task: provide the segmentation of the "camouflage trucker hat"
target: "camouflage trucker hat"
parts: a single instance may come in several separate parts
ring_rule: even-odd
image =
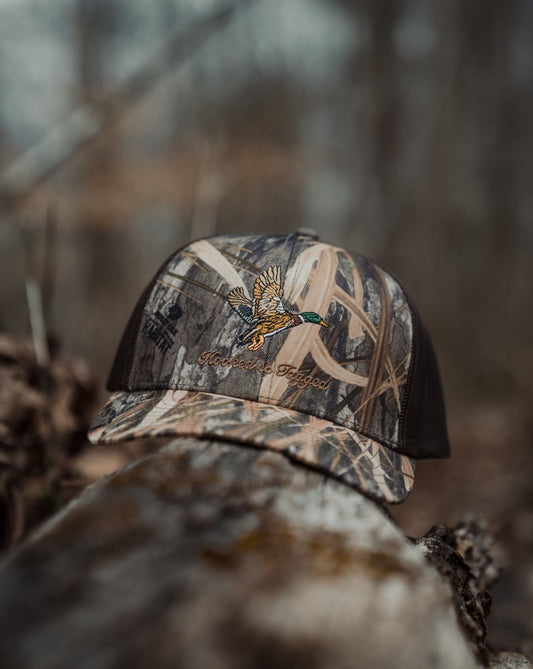
[[[173,254],[158,271],[136,305],[119,346],[106,387],[114,393],[90,427],[89,437],[93,443],[111,443],[128,439],[177,435],[217,438],[272,449],[333,476],[376,499],[397,504],[411,492],[414,476],[414,458],[447,457],[449,450],[441,386],[433,350],[416,311],[400,285],[388,273],[367,258],[321,242],[309,235],[296,233],[287,235],[242,235],[220,236],[193,242]]]

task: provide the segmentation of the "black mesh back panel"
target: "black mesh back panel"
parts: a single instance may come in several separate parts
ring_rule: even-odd
[[[429,337],[414,306],[410,304],[413,320],[414,331],[413,346],[413,359],[409,375],[404,411],[398,450],[412,457],[419,458],[442,458],[449,457],[450,449],[447,431],[444,401],[439,372],[435,354]]]

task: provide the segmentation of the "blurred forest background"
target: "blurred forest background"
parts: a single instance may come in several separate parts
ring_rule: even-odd
[[[324,240],[373,257],[400,278],[417,304],[437,349],[447,400],[453,455],[449,461],[420,463],[414,494],[393,513],[406,533],[421,534],[437,521],[452,524],[470,512],[484,515],[497,537],[497,552],[505,573],[497,590],[489,638],[498,646],[533,648],[533,423],[530,412],[533,398],[533,224],[533,2],[525,0],[119,0],[0,0],[0,332],[11,337],[0,352],[5,360],[15,357],[13,339],[32,337],[27,297],[33,306],[32,324],[41,364],[60,354],[85,359],[86,368],[74,367],[86,381],[92,374],[100,400],[115,348],[137,298],[165,257],[188,240],[216,233],[283,232],[312,227]],[[41,314],[50,340],[42,339]],[[85,418],[76,427],[83,442]],[[4,433],[4,450],[14,447]]]

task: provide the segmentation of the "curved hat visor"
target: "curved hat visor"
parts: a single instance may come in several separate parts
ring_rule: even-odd
[[[89,428],[89,439],[94,443],[111,443],[140,438],[179,436],[211,437],[261,447],[280,452],[291,459],[301,462],[334,476],[343,482],[378,500],[396,504],[403,501],[411,491],[414,480],[414,463],[412,459],[352,430],[312,416],[274,405],[208,393],[179,390],[119,392],[114,393]]]

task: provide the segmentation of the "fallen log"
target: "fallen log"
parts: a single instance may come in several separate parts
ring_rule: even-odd
[[[420,668],[529,667],[524,657],[492,657],[483,645],[484,634],[476,631],[485,624],[483,605],[470,607],[470,631],[457,613],[453,581],[432,567],[425,557],[436,547],[449,546],[443,559],[454,574],[462,570],[463,595],[483,600],[482,590],[490,581],[489,563],[477,576],[450,537],[435,532],[418,546],[407,540],[381,507],[348,487],[307,468],[292,464],[280,454],[218,442],[180,438],[96,483],[31,536],[29,540],[9,556],[0,571],[0,666],[22,669],[102,669],[124,667],[231,669],[250,667],[415,669]]]

